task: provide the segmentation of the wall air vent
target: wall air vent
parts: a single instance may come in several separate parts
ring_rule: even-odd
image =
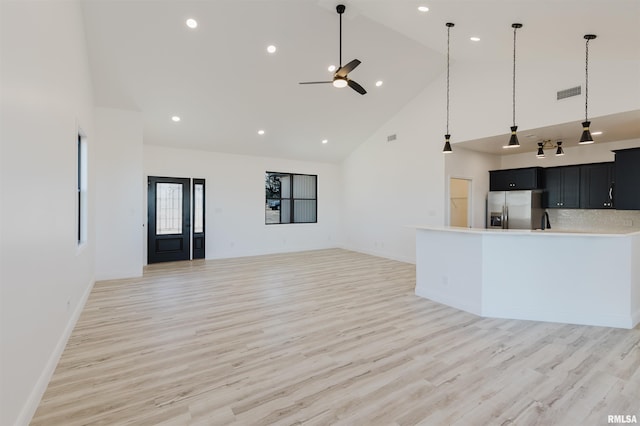
[[[576,96],[581,94],[581,86],[578,86],[574,87],[563,90],[557,92],[557,100],[565,99],[566,98]]]
[[[397,138],[397,134],[393,134],[388,136],[387,137],[387,142],[391,142],[396,140]]]

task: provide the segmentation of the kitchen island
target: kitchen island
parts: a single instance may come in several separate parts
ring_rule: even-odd
[[[624,233],[599,233],[517,230],[503,230],[445,227],[416,227],[416,295],[481,316],[627,328],[634,328],[640,321],[640,232]]]

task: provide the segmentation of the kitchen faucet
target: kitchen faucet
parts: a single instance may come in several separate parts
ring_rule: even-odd
[[[548,212],[545,211],[542,216],[541,219],[541,229],[543,230],[547,229],[551,229],[551,226],[549,218]]]

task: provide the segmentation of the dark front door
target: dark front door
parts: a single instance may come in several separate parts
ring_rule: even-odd
[[[191,238],[190,219],[191,185],[190,178],[148,177],[148,264],[169,261],[190,260],[191,251],[190,242]]]

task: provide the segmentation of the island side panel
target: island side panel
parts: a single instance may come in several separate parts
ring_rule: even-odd
[[[640,234],[637,234],[631,237],[631,269],[632,267],[631,276],[631,303],[632,323],[633,327],[640,323]]]
[[[482,285],[482,234],[418,229],[416,233],[416,295],[466,311],[477,315],[481,315]]]
[[[484,237],[483,316],[629,328],[634,326],[631,311],[631,237],[552,235],[542,233],[538,235],[521,235],[489,234]]]

